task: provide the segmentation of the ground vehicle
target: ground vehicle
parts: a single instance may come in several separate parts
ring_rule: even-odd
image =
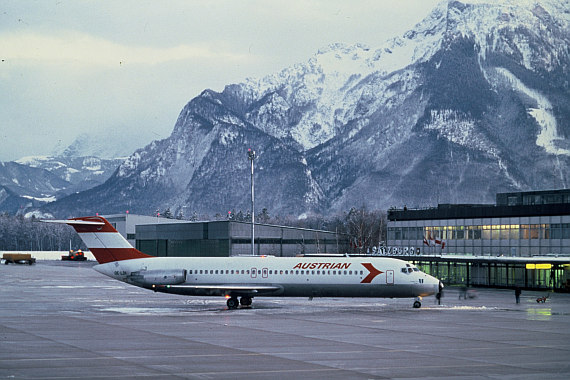
[[[72,250],[69,251],[68,255],[64,255],[62,256],[62,260],[67,261],[85,261],[86,259],[85,255],[81,249],[80,249],[76,251]]]
[[[35,263],[36,259],[31,256],[31,254],[13,253],[4,253],[2,259],[4,260],[4,264],[6,265],[10,263],[17,264],[26,264],[31,265]]]

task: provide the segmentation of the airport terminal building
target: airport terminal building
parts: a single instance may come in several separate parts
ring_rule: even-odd
[[[496,205],[472,204],[440,204],[437,208],[423,209],[394,209],[388,211],[387,246],[398,247],[397,255],[403,255],[404,250],[408,253],[404,259],[411,261],[427,272],[450,284],[459,284],[498,287],[518,287],[534,289],[546,288],[570,291],[570,189],[561,190],[503,193],[496,194]]]
[[[462,204],[441,204],[436,208],[407,210],[388,210],[388,245],[408,247],[414,247],[422,254],[433,254],[438,253],[483,256],[505,256],[520,257],[552,255],[570,256],[570,190],[558,190],[512,193],[500,193],[496,195],[496,205]]]

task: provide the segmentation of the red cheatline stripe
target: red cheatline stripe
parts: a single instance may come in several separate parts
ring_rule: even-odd
[[[114,248],[110,249],[106,248],[95,248],[90,250],[96,258],[99,263],[102,264],[109,262],[125,260],[140,258],[144,258],[153,257],[145,254],[139,251],[134,248]]]

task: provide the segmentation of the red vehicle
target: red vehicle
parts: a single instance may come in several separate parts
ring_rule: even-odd
[[[70,250],[68,255],[62,256],[62,260],[69,261],[85,261],[86,259],[85,255],[84,254],[81,249],[80,249],[76,251]]]

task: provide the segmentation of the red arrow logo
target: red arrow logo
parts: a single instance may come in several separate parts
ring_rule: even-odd
[[[385,273],[383,272],[378,270],[370,263],[362,263],[362,264],[370,273],[360,282],[363,283],[371,283],[371,282],[374,278],[380,274]]]

